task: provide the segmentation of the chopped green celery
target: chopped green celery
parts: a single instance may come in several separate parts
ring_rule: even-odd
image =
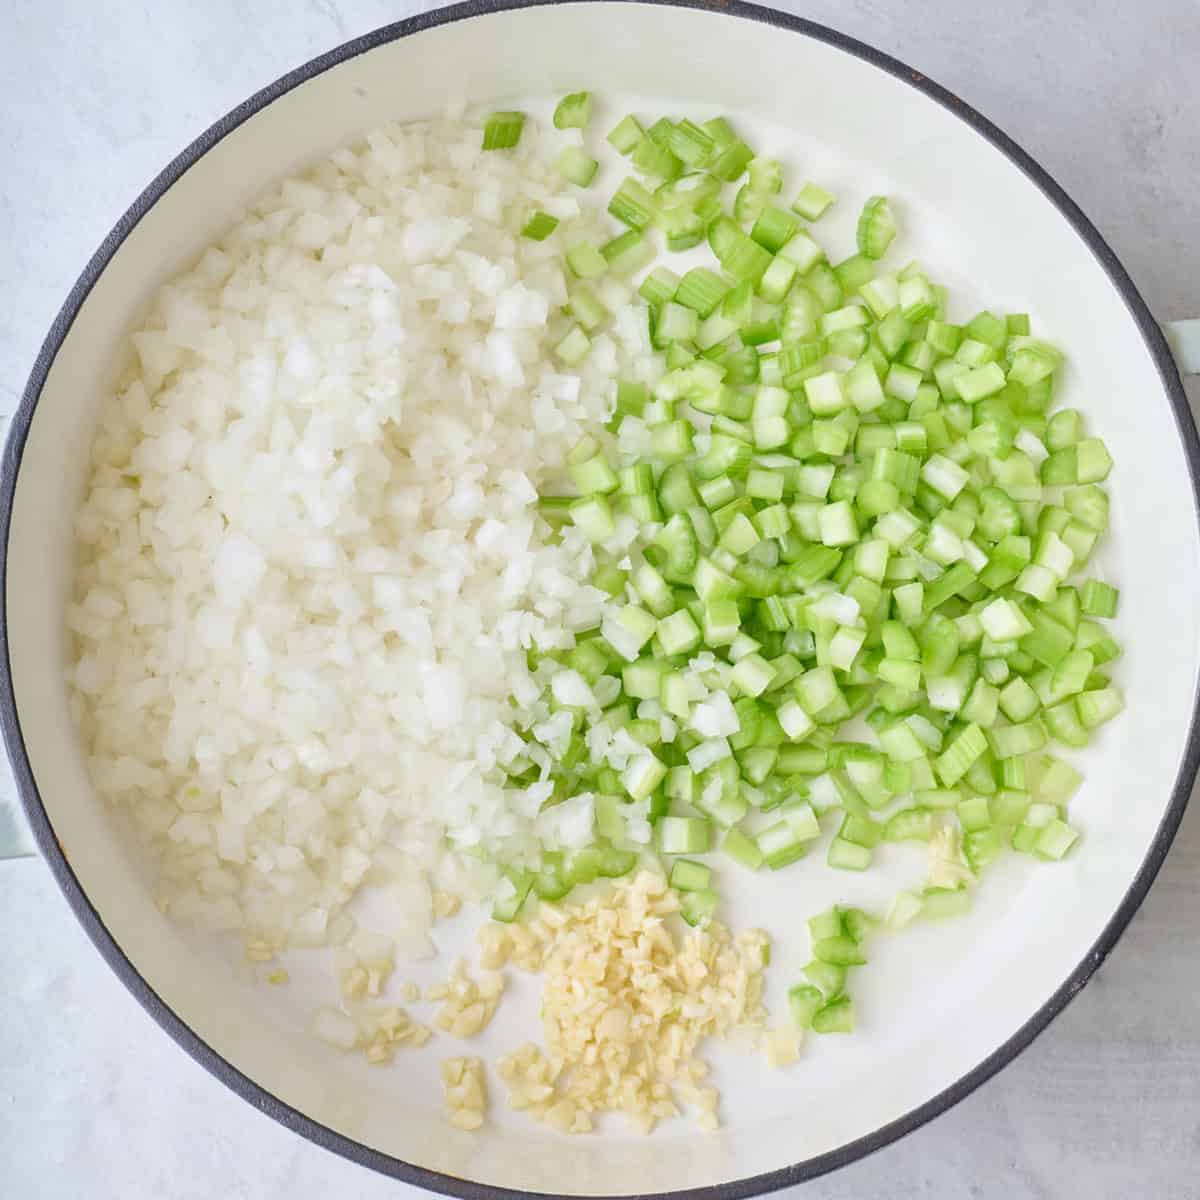
[[[1000,785],[1006,788],[1024,789],[1026,785],[1025,759],[1009,759],[997,764]]]
[[[1048,754],[1039,756],[1036,761],[1036,774],[1033,780],[1034,791],[1039,801],[1065,808],[1082,782],[1083,776],[1067,762]]]
[[[627,697],[638,700],[655,699],[659,698],[663,678],[670,670],[669,664],[660,659],[650,659],[644,658],[625,665],[622,670],[622,683],[624,692]]]
[[[1086,527],[1097,532],[1103,532],[1108,526],[1108,497],[1095,483],[1068,489],[1064,495],[1063,503],[1072,516]]]
[[[592,883],[600,877],[600,868],[602,860],[601,846],[584,846],[583,849],[572,854],[570,862],[563,871],[563,879],[568,889],[577,887],[584,883]]]
[[[835,307],[841,296],[841,288],[831,271],[828,276],[822,272],[814,279],[810,273],[824,261],[825,250],[805,230],[796,230],[776,252],[779,257],[793,264],[801,274],[805,275],[809,292],[827,309]],[[830,280],[836,287],[836,297],[830,285]],[[817,283],[820,294],[812,286],[813,282]]]
[[[542,856],[538,871],[533,876],[533,890],[539,899],[554,902],[564,897],[571,889],[571,885],[566,878],[562,862],[562,854],[558,852],[546,851]]]
[[[841,911],[836,908],[832,908],[809,919],[807,924],[810,936],[814,943],[819,940],[843,936],[846,932],[844,920]]]
[[[716,117],[704,123],[703,129],[713,142],[716,148],[721,149],[733,144],[738,140],[737,135],[733,127],[725,117]]]
[[[609,503],[602,495],[595,495],[571,502],[568,511],[572,522],[593,542],[605,541],[615,533],[615,523]]]
[[[510,111],[496,111],[489,116],[484,125],[482,141],[482,149],[486,151],[512,148],[517,144],[521,136],[525,120],[525,113]]]
[[[726,833],[721,844],[721,849],[738,864],[755,871],[764,863],[764,857],[757,843],[737,828],[731,828]]]
[[[740,225],[752,225],[768,203],[769,198],[768,194],[756,189],[751,182],[747,182],[738,191],[735,196],[734,207],[734,217]]]
[[[960,715],[963,720],[985,729],[991,727],[997,719],[999,690],[983,679],[977,679],[966,702],[961,709]]]
[[[932,919],[943,919],[964,914],[969,911],[971,900],[970,892],[963,888],[952,889],[929,887],[922,892],[922,914]]]
[[[1014,723],[1019,723],[1027,720],[1035,714],[1040,706],[1040,701],[1037,695],[1026,680],[1018,676],[1010,680],[999,692],[999,707],[1007,718]]]
[[[579,187],[588,187],[596,175],[599,165],[598,161],[576,146],[566,146],[558,155],[555,165],[559,173],[570,182]]]
[[[553,116],[554,127],[561,129],[586,127],[591,117],[591,94],[585,91],[565,95],[556,107]]]
[[[856,238],[859,252],[871,259],[878,259],[884,254],[896,235],[896,224],[887,198],[883,196],[872,196],[866,203],[860,215],[857,226]]]
[[[754,157],[753,152],[744,142],[737,140],[720,151],[716,158],[709,167],[710,173],[717,178],[727,183],[736,181],[743,174]]]
[[[649,457],[615,473],[595,444],[567,463],[582,499],[542,498],[538,508],[552,525],[570,516],[598,543],[631,515],[649,530],[645,568],[630,571],[640,604],[607,615],[602,631],[559,659],[595,690],[612,724],[649,747],[619,779],[608,767],[582,777],[598,793],[599,834],[620,838],[624,825],[614,792],[651,790],[654,827],[684,854],[707,850],[712,828],[726,828],[722,848],[747,866],[780,868],[804,854],[818,831],[816,812],[845,809],[828,861],[843,868],[864,869],[878,839],[930,838],[933,810],[956,811],[964,830],[963,853],[977,873],[1008,844],[1051,858],[1067,853],[1076,836],[1045,798],[1068,800],[1079,774],[1041,753],[1048,735],[1079,746],[1123,704],[1099,668],[1121,650],[1096,619],[1116,612],[1117,590],[1094,580],[1066,587],[1107,526],[1107,497],[1098,484],[1112,468],[1104,443],[1086,437],[1076,410],[1048,411],[1059,353],[1029,336],[1027,319],[980,312],[964,328],[945,322],[945,294],[916,265],[878,277],[865,249],[831,268],[822,249],[772,197],[778,185],[778,165],[757,160],[736,209],[755,223],[749,234],[721,212],[717,195],[723,173],[741,174],[750,156],[727,123],[657,122],[644,136],[632,118],[614,139],[640,170],[665,180],[654,194],[630,179],[614,212],[632,226],[615,247],[574,246],[567,264],[579,278],[624,274],[653,252],[638,230],[653,222],[674,242],[706,233],[722,272],[697,267],[681,279],[659,267],[642,282],[655,344],[667,350],[668,371],[651,398],[640,384],[620,387],[611,430],[635,415],[649,426]],[[703,641],[718,652],[706,686],[735,693],[740,728],[730,739],[702,739],[686,726],[695,706],[688,674],[666,660],[695,653]],[[573,284],[568,311],[575,319],[559,357],[582,362],[617,293],[606,279],[602,289]],[[874,701],[867,718],[884,753],[872,760],[832,738],[840,723]],[[752,806],[780,815],[755,839],[734,827]],[[596,571],[606,590],[624,601],[627,574],[605,559]],[[911,793],[916,803],[877,826],[870,810]],[[704,417],[698,456],[680,402]],[[710,819],[668,817],[671,799],[697,806]],[[587,756],[577,732],[561,761],[575,765]],[[673,743],[664,742],[664,713],[685,724]],[[957,892],[930,905],[956,910],[970,900]],[[712,172],[677,177],[692,159]],[[843,618],[827,588],[855,607]],[[849,357],[843,371],[829,371],[829,355]],[[1057,505],[1042,485],[1067,485]],[[911,895],[906,920],[926,905]],[[566,884],[547,867],[550,891]]]
[[[972,871],[978,875],[1001,855],[1005,847],[1005,839],[995,826],[965,832],[963,839],[963,854]]]
[[[541,211],[537,211],[531,216],[522,229],[522,236],[535,241],[542,241],[555,231],[559,223],[558,219]]]
[[[962,709],[968,698],[978,670],[978,660],[973,654],[960,654],[949,670],[943,674],[927,674],[925,687],[930,706],[940,712],[957,713]]]
[[[583,361],[591,347],[591,342],[584,330],[575,325],[563,338],[555,348],[555,355],[568,366],[575,366]]]
[[[920,808],[931,810],[956,810],[961,802],[963,795],[961,790],[954,788],[921,788],[913,790],[913,798]]]
[[[773,870],[781,869],[796,861],[806,853],[811,839],[799,836],[786,820],[780,820],[759,833],[755,840],[755,847],[762,861]]]
[[[656,789],[666,776],[667,767],[648,750],[632,758],[621,777],[622,784],[632,799],[636,801],[644,800]]]
[[[1017,788],[1003,788],[988,799],[988,808],[992,825],[1008,827],[1021,824],[1031,803],[1031,796],[1027,791]]]
[[[986,735],[993,753],[998,760],[1023,755],[1042,748],[1046,744],[1047,738],[1046,728],[1038,718],[1006,726],[997,725],[988,730]],[[1047,720],[1051,710],[1047,710]],[[1061,737],[1056,730],[1055,735]]]
[[[866,255],[861,253],[851,256],[834,265],[833,270],[844,291],[850,293],[857,292],[874,277],[876,269],[875,261]]]
[[[659,821],[656,830],[658,845],[662,852],[672,854],[686,854],[705,853],[709,849],[711,824],[708,820],[701,818],[666,816]]]
[[[1021,638],[1019,643],[1022,650],[1048,667],[1056,667],[1071,650],[1074,642],[1074,635],[1071,629],[1055,619],[1042,609],[1029,613],[1029,620],[1033,627],[1032,631]]]
[[[626,415],[641,416],[650,398],[648,388],[643,384],[632,381],[618,381],[615,403],[615,407],[617,415]]]
[[[883,841],[928,841],[934,830],[934,817],[928,808],[905,809],[893,815],[883,827]]]
[[[853,907],[843,907],[839,909],[846,934],[856,942],[863,943],[869,934],[878,927],[880,923],[878,919],[861,909]]]
[[[758,291],[765,301],[774,304],[781,302],[791,289],[797,274],[796,265],[777,255],[763,272],[758,282]],[[763,339],[765,341],[774,341],[779,336],[777,331],[775,337]],[[746,341],[746,332],[744,328],[742,335]]]
[[[1060,586],[1057,590],[1055,597],[1045,605],[1045,611],[1074,632],[1078,629],[1081,609],[1081,602],[1080,593],[1073,587]]]
[[[854,1018],[851,1000],[846,996],[840,996],[827,1003],[811,1017],[811,1029],[817,1033],[851,1033],[854,1028]]]
[[[882,837],[881,827],[868,817],[847,813],[837,836],[845,841],[864,848],[875,849]]]
[[[775,670],[768,661],[757,654],[752,653],[737,661],[731,674],[731,681],[744,695],[755,696],[761,695],[767,688],[775,675]]]
[[[824,506],[820,511],[818,517],[821,543],[827,547],[834,548],[853,544],[858,538],[857,524],[852,506],[845,500]]]
[[[818,220],[835,201],[835,197],[823,188],[811,181],[804,184],[792,205],[792,210],[809,220]]]
[[[534,875],[528,871],[511,869],[505,872],[498,888],[492,911],[492,919],[504,923],[510,923],[515,920],[534,885]]]
[[[670,800],[691,805],[695,796],[696,777],[689,767],[682,765],[670,768],[664,784],[665,793]]]
[[[1056,702],[1083,691],[1094,668],[1094,658],[1087,650],[1071,650],[1055,667],[1052,674],[1048,700]]]
[[[844,301],[844,293],[839,280],[827,262],[818,259],[803,275],[803,285],[823,312],[839,307]],[[824,251],[801,230],[780,253],[795,261],[811,248],[816,250],[823,259]]]
[[[1046,438],[1046,445],[1050,451],[1059,451],[1074,445],[1082,439],[1083,434],[1082,415],[1077,409],[1063,409],[1053,414],[1047,423]]]
[[[697,267],[688,271],[681,280],[674,298],[680,304],[695,311],[702,318],[708,318],[729,291],[729,286],[715,273],[703,267]]]
[[[991,818],[988,798],[983,796],[971,796],[960,802],[957,808],[957,812],[960,823],[964,831],[971,832],[990,827],[991,823]]]
[[[807,1029],[811,1027],[814,1017],[825,1005],[824,997],[820,989],[810,984],[792,986],[788,993],[788,1004],[791,1017],[798,1028]]]
[[[795,235],[800,225],[796,217],[786,210],[775,205],[766,205],[759,214],[751,231],[751,237],[774,255]]]
[[[680,858],[673,863],[669,878],[670,885],[679,891],[695,891],[707,889],[711,881],[712,871],[707,865],[691,860]]]
[[[658,622],[652,614],[635,605],[625,605],[619,612],[606,616],[602,624],[602,634],[608,642],[622,657],[631,662],[637,658],[641,649],[655,634]]]
[[[1080,596],[1082,612],[1090,616],[1097,616],[1103,618],[1110,618],[1116,616],[1119,599],[1119,589],[1095,579],[1089,579],[1084,584]]]
[[[607,323],[611,314],[607,310],[594,289],[586,282],[582,280],[572,285],[569,298],[568,309],[585,333],[592,333]],[[606,267],[605,262],[601,256],[600,263]]]
[[[1116,716],[1124,707],[1124,700],[1120,690],[1110,687],[1086,691],[1075,697],[1074,703],[1079,722],[1084,730],[1092,730]],[[1059,733],[1056,728],[1055,734],[1064,740]]]
[[[691,613],[685,609],[681,609],[660,619],[657,631],[657,636],[666,654],[672,656],[689,652],[700,644],[702,636],[701,630]]]
[[[811,984],[819,990],[828,1003],[844,993],[846,979],[846,968],[833,964],[814,960],[803,968],[804,974]]]
[[[871,862],[872,850],[836,836],[830,845],[827,857],[827,864],[833,868],[860,871],[865,870]]]
[[[661,347],[672,341],[689,341],[695,336],[698,326],[698,317],[695,311],[675,302],[668,302],[660,307],[655,336],[655,344]]]
[[[674,299],[681,280],[675,273],[664,267],[656,267],[645,278],[639,287],[639,293],[649,304],[658,307]],[[607,270],[607,261],[600,257]]]
[[[709,228],[709,244],[724,269],[736,282],[749,281],[757,283],[771,262],[771,253],[755,242],[727,217],[718,217]]]
[[[1012,833],[1010,843],[1013,849],[1022,853],[1033,853],[1043,831],[1055,821],[1059,820],[1057,807],[1042,803],[1034,803],[1029,806],[1023,821]]]
[[[595,797],[594,807],[596,832],[602,837],[615,841],[623,840],[625,832],[625,823],[622,811],[625,802],[618,795],[602,794]]]
[[[657,212],[657,204],[653,195],[636,179],[628,177],[609,201],[608,210],[611,215],[635,231],[641,231],[654,220]]]
[[[750,185],[754,190],[766,195],[777,194],[782,188],[782,167],[778,160],[762,156],[756,156],[749,165],[749,179]]]
[[[887,757],[896,763],[911,763],[925,756],[926,746],[905,721],[898,721],[884,727],[878,731],[878,740]]]
[[[624,155],[629,154],[642,139],[643,131],[639,122],[631,115],[627,115],[613,128],[607,136],[609,143],[620,153]]]
[[[680,904],[680,915],[685,922],[694,927],[703,927],[708,925],[714,917],[718,899],[717,894],[709,889],[684,892]]]
[[[1054,818],[1041,828],[1033,845],[1033,851],[1040,857],[1053,861],[1062,860],[1080,837],[1077,831],[1060,819]]]
[[[693,169],[705,167],[712,158],[716,149],[715,143],[709,133],[689,120],[685,119],[674,124],[668,138],[668,144],[673,153],[683,162]]]
[[[867,960],[858,943],[851,937],[844,935],[823,938],[814,942],[813,955],[819,961],[836,966],[846,967],[864,965]]]
[[[899,293],[900,311],[906,320],[913,322],[927,319],[935,315],[937,308],[937,297],[930,282],[921,275],[901,277]]]
[[[585,494],[593,493],[610,493],[616,490],[619,482],[618,477],[608,462],[601,455],[597,454],[581,462],[570,463],[569,469],[572,479],[579,491]]]

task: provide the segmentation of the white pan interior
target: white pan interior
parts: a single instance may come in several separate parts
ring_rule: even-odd
[[[1184,754],[1196,683],[1200,621],[1200,549],[1188,466],[1160,376],[1119,294],[1080,236],[1038,189],[976,131],[906,83],[834,47],[763,24],[708,12],[634,4],[582,3],[481,16],[425,31],[363,53],[288,92],[229,134],[176,182],[129,235],[97,282],[58,354],[36,410],[17,483],[8,568],[9,645],[22,734],[42,801],[73,870],[113,938],[151,987],[210,1046],[269,1093],[344,1135],[410,1163],[488,1184],[566,1194],[637,1193],[699,1187],[779,1169],[860,1139],[938,1095],[1016,1034],[1086,956],[1135,880],[1162,819]],[[72,524],[93,424],[123,335],[151,292],[208,243],[264,185],[382,122],[434,115],[455,99],[512,107],[586,87],[605,99],[596,138],[626,110],[725,113],[793,167],[792,181],[813,177],[843,197],[832,240],[847,248],[858,204],[875,190],[899,197],[906,243],[949,287],[964,319],[978,302],[1034,314],[1037,331],[1066,347],[1072,358],[1063,401],[1083,408],[1115,453],[1113,529],[1099,563],[1123,586],[1119,634],[1128,651],[1116,670],[1129,709],[1081,759],[1089,777],[1074,809],[1087,841],[1065,865],[1039,867],[1014,855],[988,877],[969,918],[885,938],[855,987],[861,1032],[812,1042],[796,1067],[772,1074],[760,1060],[718,1055],[726,1130],[706,1136],[679,1122],[644,1140],[615,1120],[602,1135],[568,1141],[506,1111],[495,1083],[492,1128],[475,1136],[452,1130],[443,1117],[435,1054],[405,1057],[383,1070],[337,1055],[304,1032],[312,1006],[333,1000],[333,982],[318,982],[315,997],[254,984],[234,949],[192,937],[156,912],[141,866],[88,785],[66,704],[63,604],[68,589]],[[898,882],[922,878],[922,856],[894,851],[883,879],[827,872],[821,855],[777,877],[739,878],[733,921],[764,924],[777,940],[772,975],[781,993],[808,956],[804,918],[837,898],[879,904]],[[536,1032],[536,992],[527,980],[480,1045],[488,1057]]]

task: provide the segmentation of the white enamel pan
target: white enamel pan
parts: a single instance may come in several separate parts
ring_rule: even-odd
[[[1175,834],[1198,766],[1197,675],[1200,662],[1200,530],[1196,516],[1200,448],[1170,346],[1122,266],[1070,197],[1007,136],[942,88],[884,54],[816,25],[743,3],[469,3],[389,27],[326,54],[264,89],[211,128],[155,178],[87,265],[45,341],[9,435],[0,487],[3,659],[0,718],[27,814],[39,847],[90,937],[118,975],[178,1044],[247,1101],[314,1142],[394,1178],[458,1196],[678,1194],[728,1200],[800,1182],[860,1158],[946,1110],[1023,1051],[1091,977],[1142,902]],[[722,113],[856,207],[869,192],[889,192],[903,208],[906,243],[961,297],[1034,314],[1037,330],[1071,353],[1065,400],[1084,409],[1115,455],[1113,525],[1099,565],[1122,585],[1120,682],[1129,707],[1080,759],[1088,778],[1072,809],[1087,838],[1066,863],[1040,867],[1017,855],[990,874],[968,919],[914,928],[884,944],[864,976],[859,1030],[852,1038],[821,1038],[790,1071],[771,1073],[758,1060],[720,1058],[726,1129],[707,1136],[680,1121],[645,1140],[615,1123],[601,1135],[569,1140],[506,1110],[496,1095],[491,1128],[470,1136],[447,1125],[433,1066],[406,1060],[382,1071],[327,1050],[305,1032],[313,999],[255,984],[229,950],[188,933],[157,912],[141,861],[90,787],[67,705],[64,606],[70,575],[73,513],[80,496],[91,433],[125,334],[152,292],[210,242],[265,185],[385,122],[435,115],[456,99],[507,109],[582,88],[605,99],[605,121],[626,111]],[[785,929],[772,971],[782,980],[803,961],[787,934],[835,888],[800,869],[749,886],[734,918]],[[528,985],[525,1006],[488,1031],[488,1056],[535,1031],[536,992]]]

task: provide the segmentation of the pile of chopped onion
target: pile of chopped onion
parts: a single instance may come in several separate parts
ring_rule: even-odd
[[[99,420],[86,496],[77,516],[79,563],[68,618],[78,651],[69,676],[97,790],[130,811],[159,856],[164,901],[177,916],[245,933],[261,959],[277,948],[343,942],[354,928],[345,906],[364,883],[390,889],[392,935],[406,956],[427,951],[435,885],[477,896],[492,886],[491,857],[515,861],[592,837],[566,810],[543,816],[536,795],[504,788],[504,766],[522,745],[510,730],[515,710],[540,691],[526,664],[528,649],[570,648],[573,631],[596,623],[603,594],[587,582],[594,556],[584,535],[547,542],[534,502],[580,436],[608,418],[613,372],[647,348],[644,330],[633,326],[596,338],[589,364],[564,370],[551,353],[569,291],[558,245],[520,235],[535,209],[586,231],[592,221],[529,132],[513,153],[484,153],[477,127],[443,121],[383,129],[267,194],[186,272],[163,288],[133,342],[132,362]],[[617,284],[609,298],[628,305],[630,284]]]

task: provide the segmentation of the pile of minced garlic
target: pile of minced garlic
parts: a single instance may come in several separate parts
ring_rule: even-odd
[[[562,906],[545,904],[528,920],[511,924],[489,923],[479,931],[481,977],[473,978],[465,960],[458,960],[448,980],[423,991],[410,982],[400,989],[403,1001],[439,1004],[431,1026],[413,1020],[404,1008],[370,1001],[381,998],[395,965],[389,940],[360,930],[337,958],[345,1009],[321,1008],[313,1024],[317,1037],[344,1051],[361,1051],[369,1064],[389,1064],[399,1048],[424,1046],[437,1032],[461,1040],[473,1039],[490,1024],[505,991],[505,965],[541,975],[544,1048],[527,1042],[495,1064],[511,1105],[563,1133],[589,1133],[599,1112],[623,1112],[641,1132],[650,1132],[660,1120],[679,1115],[681,1103],[691,1107],[702,1130],[717,1129],[718,1090],[709,1083],[709,1064],[697,1054],[701,1041],[740,1032],[776,1067],[798,1058],[800,1032],[790,1024],[769,1030],[763,1003],[764,971],[770,954],[767,934],[756,928],[734,935],[718,922],[678,935],[672,920],[680,901],[661,873],[646,869],[606,886],[585,901]],[[478,1129],[488,1116],[485,1066],[479,1057],[451,1057],[441,1063],[450,1122],[463,1129]]]
[[[769,940],[762,930],[748,930],[735,937],[717,922],[677,939],[667,922],[679,901],[660,874],[645,870],[578,906],[566,908],[543,904],[537,917],[525,924],[485,926],[480,933],[483,966],[494,969],[509,963],[544,976],[542,1011],[545,1049],[528,1043],[497,1064],[511,1105],[564,1132],[591,1132],[594,1113],[623,1111],[641,1131],[650,1132],[660,1119],[678,1115],[680,1101],[696,1108],[701,1128],[717,1128],[718,1091],[706,1083],[710,1067],[696,1054],[700,1041],[746,1027],[776,1063],[795,1057],[795,1034],[787,1030],[788,1047],[781,1048],[778,1034],[766,1033],[762,995]]]

